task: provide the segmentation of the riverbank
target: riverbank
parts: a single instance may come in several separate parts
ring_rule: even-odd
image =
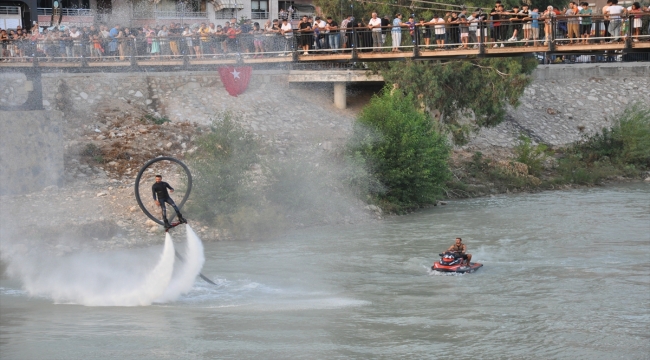
[[[350,87],[348,97],[351,106],[345,110],[336,109],[331,102],[331,88],[328,84],[286,85],[276,82],[278,74],[259,75],[246,93],[236,98],[218,95],[220,83],[213,73],[181,74],[166,84],[154,78],[150,104],[139,92],[129,90],[129,82],[115,83],[116,79],[108,75],[100,85],[91,85],[82,75],[58,79],[57,86],[65,91],[66,97],[49,94],[48,108],[67,111],[64,119],[65,164],[64,185],[25,195],[2,196],[0,200],[13,209],[2,231],[11,235],[51,244],[53,251],[63,253],[89,247],[102,250],[118,247],[136,247],[159,242],[164,229],[145,217],[134,201],[133,180],[139,168],[147,159],[167,154],[182,159],[196,150],[196,138],[209,128],[211,118],[223,110],[233,111],[242,127],[252,133],[261,143],[260,153],[263,157],[283,160],[299,159],[309,166],[320,167],[326,186],[336,189],[336,182],[328,165],[336,162],[335,154],[349,136],[355,116],[372,95],[380,89],[377,85]],[[537,69],[545,76],[537,76],[517,110],[511,108],[505,122],[494,128],[482,129],[467,145],[454,150],[451,167],[454,177],[445,190],[446,198],[476,197],[509,192],[536,192],[584,185],[561,178],[558,166],[563,146],[612,123],[613,118],[622,111],[622,104],[649,95],[648,77],[635,77],[639,71],[647,71],[647,64],[625,64],[620,71],[606,64],[580,70],[571,77],[559,76],[572,70],[557,67]],[[347,213],[312,218],[310,222],[292,221],[290,227],[375,221],[386,216],[375,207],[350,198],[340,203]],[[513,149],[520,135],[530,136],[535,144],[546,143],[555,146],[554,153],[546,157],[540,174],[531,175],[526,164],[515,162],[516,155]],[[647,176],[639,172],[611,168],[599,175],[598,184],[643,180]],[[228,235],[189,216],[195,229],[205,241],[231,239]],[[611,102],[604,117],[590,103],[594,90],[598,101]],[[149,111],[152,105],[169,111],[161,113]],[[318,202],[312,202],[311,209],[323,211]],[[618,94],[615,99],[607,95],[609,88]],[[621,78],[617,72],[624,71],[629,78]],[[580,81],[580,76],[589,76],[588,81]],[[577,91],[567,92],[572,85]]]
[[[40,192],[22,195],[4,196],[0,199],[6,208],[12,210],[8,217],[2,229],[4,239],[21,238],[19,245],[4,241],[3,246],[17,246],[12,251],[29,252],[31,248],[38,248],[59,256],[69,253],[83,251],[103,251],[122,248],[136,248],[161,243],[165,229],[145,217],[135,202],[132,175],[123,173],[120,177],[113,173],[110,180],[98,175],[88,176],[89,181],[78,181],[60,188],[52,186]],[[512,162],[513,151],[501,149],[485,156],[458,150],[452,156],[451,166],[454,178],[445,191],[446,195],[441,201],[465,198],[487,197],[511,193],[535,193],[548,191],[617,185],[621,183],[640,182],[650,183],[650,173],[644,177],[619,174],[604,177],[597,184],[587,185],[557,181],[558,174],[552,159],[548,161],[549,170],[545,170],[538,177],[530,176],[525,164]],[[292,224],[290,228],[313,226],[375,222],[389,216],[376,207],[357,202],[357,215],[354,219],[324,220],[308,224]],[[233,239],[221,230],[192,218],[191,214],[186,214],[190,219],[190,225],[205,242]],[[184,228],[180,227],[173,230],[179,240],[183,238]],[[85,169],[83,158],[78,169]],[[56,206],[51,206],[54,198]],[[172,174],[164,173],[166,178]]]
[[[544,191],[577,189],[601,186],[608,186],[626,183],[642,182],[650,183],[650,171],[624,170],[615,166],[600,170],[593,182],[586,181],[577,183],[566,178],[558,166],[557,158],[564,154],[559,149],[555,157],[548,157],[544,162],[544,167],[538,176],[530,175],[528,165],[514,160],[516,156],[511,149],[499,151],[499,155],[492,154],[487,156],[480,152],[474,152],[458,151],[454,152],[450,165],[454,178],[448,183],[448,187],[445,191],[445,199],[473,198],[508,193],[535,193]]]

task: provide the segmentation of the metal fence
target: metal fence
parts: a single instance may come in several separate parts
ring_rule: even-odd
[[[63,8],[60,9],[63,16],[95,16],[95,11],[91,9],[73,8]],[[37,14],[40,15],[48,15],[46,16],[52,15],[52,8],[37,8]]]
[[[539,19],[537,24],[511,21],[486,21],[452,24],[406,24],[402,27],[370,29],[366,26],[332,30],[300,31],[296,28],[292,33],[262,32],[255,34],[229,34],[224,33],[206,34],[190,33],[186,36],[146,37],[139,35],[113,39],[109,38],[84,36],[74,39],[63,33],[49,33],[22,39],[10,39],[2,42],[2,61],[29,61],[33,58],[54,62],[77,61],[111,61],[146,60],[169,61],[184,59],[205,59],[224,58],[233,56],[247,58],[287,56],[304,59],[306,55],[313,56],[350,53],[369,53],[412,52],[416,54],[426,54],[432,52],[447,52],[454,54],[463,49],[472,50],[470,55],[488,52],[495,48],[519,48],[535,54],[542,63],[551,63],[617,61],[648,61],[650,50],[650,14],[634,15],[619,20],[620,24],[611,25],[613,20],[598,16],[591,17],[591,24],[586,24],[584,20],[573,17],[557,17],[546,19]],[[570,30],[571,20],[584,27],[580,38]],[[621,46],[595,51],[597,45],[620,42]],[[513,51],[517,56],[522,52]]]
[[[160,11],[155,10],[151,11],[135,11],[133,14],[133,19],[207,19],[207,12],[179,11]]]
[[[646,13],[639,13],[620,19],[613,19],[602,16],[561,16],[518,21],[513,19],[496,21],[492,20],[486,21],[457,22],[451,23],[424,22],[415,24],[405,24],[398,29],[390,27],[370,29],[364,26],[345,30],[345,37],[347,42],[359,50],[382,51],[394,50],[399,51],[410,50],[416,47],[421,51],[430,51],[477,48],[518,47],[547,47],[549,51],[555,51],[555,46],[570,45],[588,45],[626,41],[637,42],[650,41],[650,16]]]
[[[20,7],[16,6],[0,6],[0,14],[5,15],[20,15]]]

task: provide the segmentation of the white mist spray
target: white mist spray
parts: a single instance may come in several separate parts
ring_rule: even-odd
[[[27,292],[32,296],[41,296],[50,298],[59,303],[74,303],[89,306],[137,306],[150,305],[154,300],[162,295],[169,284],[173,273],[175,251],[171,237],[167,234],[163,251],[153,269],[151,258],[139,253],[127,253],[121,252],[94,254],[82,253],[60,258],[23,259],[10,263],[9,271],[21,279]]]
[[[187,240],[186,253],[183,261],[176,261],[177,265],[171,280],[163,295],[156,299],[155,302],[168,302],[176,300],[179,296],[190,291],[203,266],[205,260],[202,242],[189,225],[186,225]]]

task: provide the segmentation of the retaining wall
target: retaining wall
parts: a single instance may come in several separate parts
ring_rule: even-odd
[[[64,167],[64,156],[63,137],[61,125],[61,113],[57,111],[14,111],[10,112],[0,112],[0,194],[10,194],[25,193],[39,190],[51,185],[62,186]]]

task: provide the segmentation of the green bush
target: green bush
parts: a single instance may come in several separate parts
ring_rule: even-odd
[[[591,135],[585,135],[581,141],[569,149],[569,153],[580,158],[588,164],[605,159],[619,165],[630,164],[635,164],[645,168],[650,167],[650,109],[647,105],[635,104],[626,109],[620,118],[616,120],[610,129],[604,128],[601,132]]]
[[[546,156],[546,152],[548,148],[545,144],[540,144],[536,146],[532,145],[531,139],[523,135],[519,137],[519,143],[514,148],[515,156],[516,154],[515,160],[528,166],[528,171],[530,175],[539,176],[543,168],[543,161]]]
[[[490,161],[484,157],[483,153],[479,151],[473,153],[472,160],[467,164],[469,173],[472,177],[476,177],[488,169]]]
[[[188,157],[188,162],[193,171],[193,189],[191,200],[188,204],[188,210],[193,216],[205,221],[212,223],[216,222],[217,215],[228,216],[239,212],[241,207],[252,206],[257,200],[252,187],[248,186],[250,182],[250,168],[258,162],[257,150],[258,144],[251,134],[247,132],[236,123],[231,113],[222,113],[217,119],[213,120],[210,131],[198,137],[196,142],[197,150]]]
[[[558,169],[557,169],[561,177],[565,183],[570,183],[582,185],[591,185],[596,184],[609,177],[621,174],[621,171],[608,160],[606,159],[589,163],[587,163],[579,157],[574,155],[569,155],[559,160]]]
[[[361,187],[360,193],[366,192],[367,197],[385,207],[389,204],[397,211],[406,210],[435,202],[450,174],[448,166],[450,147],[446,138],[435,130],[431,119],[426,115],[415,108],[412,94],[405,95],[400,92],[392,92],[386,88],[381,94],[372,98],[370,102],[359,115],[355,123],[352,137],[347,147],[346,157],[358,167],[365,169],[381,186],[367,186],[368,182],[357,177],[352,179],[352,183],[357,182],[357,188]]]
[[[650,167],[650,106],[646,105],[636,104],[626,109],[615,127],[618,137],[623,144],[623,148],[620,155],[621,160],[627,164],[638,164],[646,167]]]

